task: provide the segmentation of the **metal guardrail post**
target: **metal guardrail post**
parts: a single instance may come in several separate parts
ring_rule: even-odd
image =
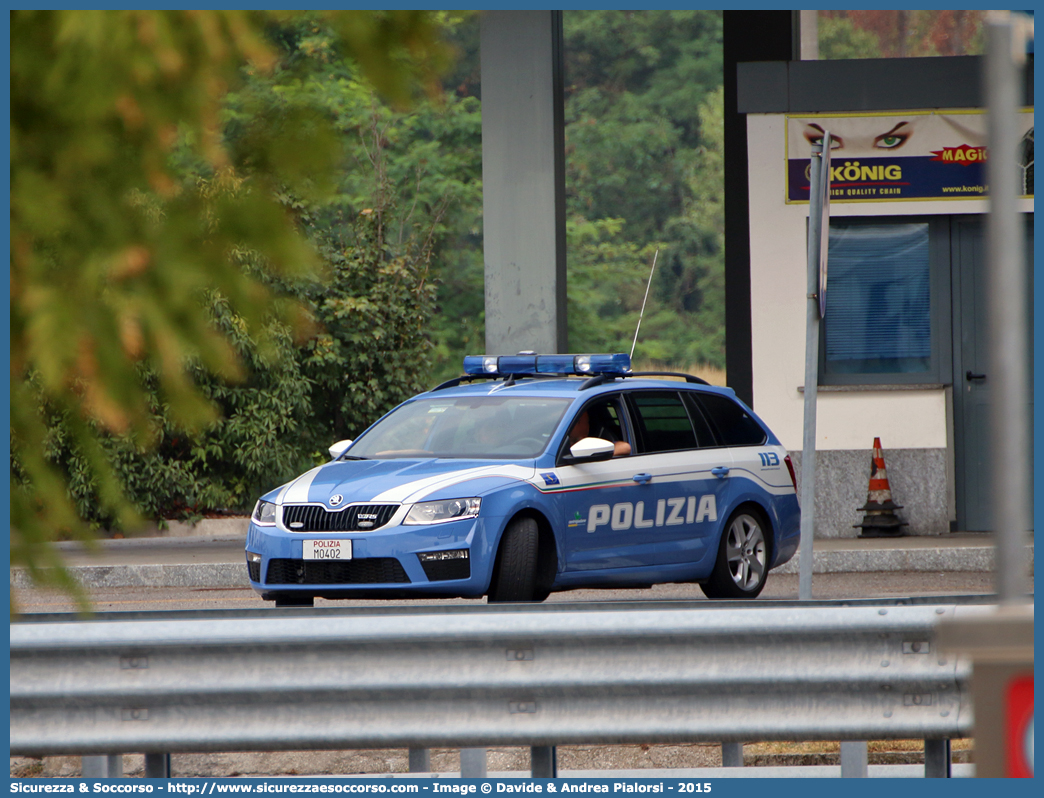
[[[461,778],[487,778],[487,748],[460,748]]]
[[[743,749],[744,743],[727,742],[722,744],[722,763],[723,767],[744,767]]]
[[[947,739],[925,739],[924,744],[925,778],[952,778],[951,740]]]
[[[410,773],[431,772],[431,766],[430,749],[410,747],[408,753],[408,769]]]
[[[144,756],[144,774],[145,778],[171,778],[171,755],[168,753],[146,753]]]
[[[841,778],[868,778],[868,749],[866,741],[841,741],[840,746]]]
[[[123,774],[122,761],[122,754],[108,755],[85,756],[81,757],[81,773],[84,778],[121,778]]]
[[[557,778],[557,750],[555,746],[531,746],[531,776],[534,778]]]

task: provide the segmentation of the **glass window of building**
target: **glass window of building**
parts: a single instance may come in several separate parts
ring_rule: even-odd
[[[942,382],[942,365],[940,307],[946,294],[935,283],[937,269],[933,269],[933,225],[928,220],[869,222],[859,220],[832,220],[829,238],[829,269],[826,316],[822,325],[821,380],[824,384],[935,383]]]

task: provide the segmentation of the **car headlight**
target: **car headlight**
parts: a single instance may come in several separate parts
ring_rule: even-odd
[[[254,522],[259,525],[275,525],[276,519],[276,505],[270,502],[259,500],[256,504],[251,517]]]
[[[481,498],[464,498],[451,500],[416,503],[409,511],[402,524],[408,525],[432,524],[472,518],[478,515],[481,502]]]

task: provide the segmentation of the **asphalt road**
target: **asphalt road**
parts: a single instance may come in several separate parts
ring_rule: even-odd
[[[867,572],[817,574],[813,576],[813,599],[884,598],[939,595],[984,594],[993,592],[993,574],[981,572]],[[271,603],[262,601],[249,587],[239,588],[126,588],[92,591],[91,598],[95,610],[108,612],[162,610],[241,609],[272,607]],[[641,590],[580,590],[552,594],[548,602],[582,602],[632,600],[703,600],[704,596],[696,584],[664,584]],[[66,597],[51,591],[34,589],[18,591],[13,597],[22,612],[30,613],[75,611],[75,605]],[[766,599],[798,599],[798,576],[794,574],[771,574],[760,598]],[[316,599],[316,606],[348,607],[390,603],[369,601],[331,601]],[[486,600],[444,599],[394,603],[405,604],[428,603],[480,603]]]

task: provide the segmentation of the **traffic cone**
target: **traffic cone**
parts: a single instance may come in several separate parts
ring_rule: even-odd
[[[852,526],[863,529],[858,536],[863,538],[880,537],[897,537],[905,535],[902,529],[908,522],[901,521],[894,511],[903,508],[893,502],[884,462],[880,439],[875,437],[874,441],[867,501],[865,505],[857,509],[865,513],[862,522]]]

